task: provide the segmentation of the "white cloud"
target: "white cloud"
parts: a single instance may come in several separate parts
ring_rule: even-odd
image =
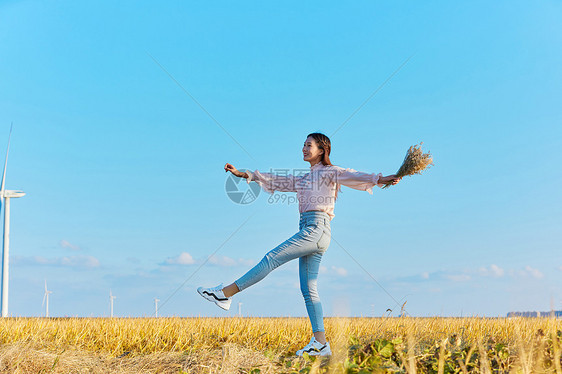
[[[47,258],[40,256],[35,256],[25,257],[14,257],[13,262],[18,265],[36,265],[59,266],[81,268],[95,268],[100,266],[100,263],[98,259],[92,256],[68,256],[53,258]]]
[[[348,275],[348,270],[342,267],[331,266],[330,268],[326,267],[327,266],[320,265],[319,269],[319,273],[322,274],[331,274],[340,276],[344,277]]]
[[[240,265],[248,266],[252,266],[256,264],[256,263],[257,262],[252,259],[247,259],[239,258],[238,261]]]
[[[478,270],[480,270],[480,274],[484,276],[490,276],[495,278],[499,278],[503,276],[505,273],[504,269],[494,264],[493,264],[488,267],[482,267]]]
[[[446,278],[454,282],[462,282],[467,281],[471,279],[471,276],[467,274],[448,274],[450,275],[445,275],[445,279]]]
[[[255,265],[256,262],[253,260],[245,258],[240,258],[236,260],[230,257],[226,256],[212,256],[209,260],[210,263],[219,266],[251,266]]]
[[[219,266],[229,267],[238,265],[237,261],[229,257],[225,256],[211,256],[209,260],[209,263]]]
[[[248,267],[254,265],[256,261],[249,259],[242,259],[244,258],[234,259],[227,256],[211,256],[208,261],[208,264],[217,266],[221,267],[244,266]],[[194,259],[190,253],[186,252],[182,252],[181,254],[175,257],[170,257],[165,260],[164,265],[190,265],[198,263],[200,264],[206,261],[206,259]]]
[[[528,278],[531,277],[536,279],[540,279],[544,277],[544,274],[539,270],[528,265],[523,269],[517,270],[512,270],[509,272],[511,276],[524,278]]]
[[[234,259],[227,256],[211,256],[208,263],[218,266],[226,267],[239,266],[241,265],[246,267],[255,265],[255,261],[251,259],[246,259],[242,258]]]
[[[429,272],[423,272],[421,275],[422,279],[429,279]]]
[[[502,277],[504,274],[504,270],[500,267],[494,264],[493,263],[490,267],[490,270],[493,275],[493,276],[498,277]]]
[[[532,267],[527,265],[524,270],[529,275],[535,278],[539,279],[544,277],[543,273],[537,269],[533,268]]]
[[[67,257],[63,257],[60,261],[61,265],[65,266],[78,267],[85,267],[89,268],[98,267],[100,264],[98,259],[92,256],[71,256]]]
[[[331,270],[334,271],[337,275],[345,277],[348,273],[346,269],[342,267],[342,268],[337,267],[332,265]]]
[[[195,263],[195,261],[191,255],[187,252],[182,252],[181,254],[175,257],[170,257],[166,259],[165,263],[171,265],[190,265]]]
[[[81,247],[77,245],[71,243],[66,240],[62,239],[59,243],[62,248],[66,248],[74,251],[78,251],[81,250]]]

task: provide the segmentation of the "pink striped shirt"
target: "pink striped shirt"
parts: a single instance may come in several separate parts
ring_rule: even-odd
[[[249,176],[247,183],[254,181],[258,183],[262,189],[271,194],[276,191],[285,192],[296,192],[299,205],[299,212],[312,211],[310,210],[324,211],[330,216],[330,220],[334,218],[334,208],[336,189],[336,183],[358,190],[367,191],[370,195],[374,186],[382,187],[385,185],[378,182],[382,174],[368,173],[360,172],[353,169],[332,165],[324,165],[320,162],[308,168],[309,170],[306,174],[296,176],[292,174],[282,173],[263,173],[256,170],[253,172],[246,170]]]

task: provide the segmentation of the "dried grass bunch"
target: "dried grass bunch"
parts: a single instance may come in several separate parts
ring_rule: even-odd
[[[416,174],[420,174],[426,169],[433,165],[433,159],[429,151],[428,153],[422,153],[421,145],[424,143],[422,142],[418,145],[414,145],[409,148],[405,157],[403,163],[396,174],[398,177],[402,178],[402,177]],[[381,188],[386,188],[392,185],[391,183],[387,183]]]

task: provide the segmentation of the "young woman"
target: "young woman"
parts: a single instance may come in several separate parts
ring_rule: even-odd
[[[197,291],[202,296],[225,310],[229,309],[233,295],[247,288],[261,280],[274,269],[291,260],[299,258],[299,269],[300,285],[309,318],[312,326],[313,336],[308,345],[295,353],[301,357],[305,351],[310,355],[331,355],[330,347],[325,336],[322,307],[317,290],[317,280],[321,258],[330,244],[331,234],[330,222],[334,216],[334,203],[342,185],[372,193],[372,189],[375,185],[381,187],[387,183],[396,184],[402,179],[392,175],[384,177],[380,174],[359,172],[355,170],[332,165],[330,161],[331,143],[326,135],[319,133],[313,133],[308,135],[303,147],[303,160],[310,163],[310,172],[300,176],[263,173],[257,170],[241,172],[228,162],[225,166],[225,171],[230,171],[234,176],[246,178],[248,183],[255,181],[267,192],[272,194],[276,191],[297,193],[300,214],[299,231],[291,237],[266,254],[258,264],[233,283],[225,287],[221,285],[211,288],[199,287]]]

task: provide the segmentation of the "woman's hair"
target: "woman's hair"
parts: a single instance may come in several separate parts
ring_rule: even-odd
[[[331,143],[329,137],[321,133],[316,132],[308,135],[307,134],[307,138],[312,137],[316,141],[317,145],[320,149],[325,150],[322,156],[321,161],[323,165],[332,165],[329,156],[331,152]],[[341,185],[336,182],[336,187],[335,200],[337,200],[338,193],[341,189]]]

